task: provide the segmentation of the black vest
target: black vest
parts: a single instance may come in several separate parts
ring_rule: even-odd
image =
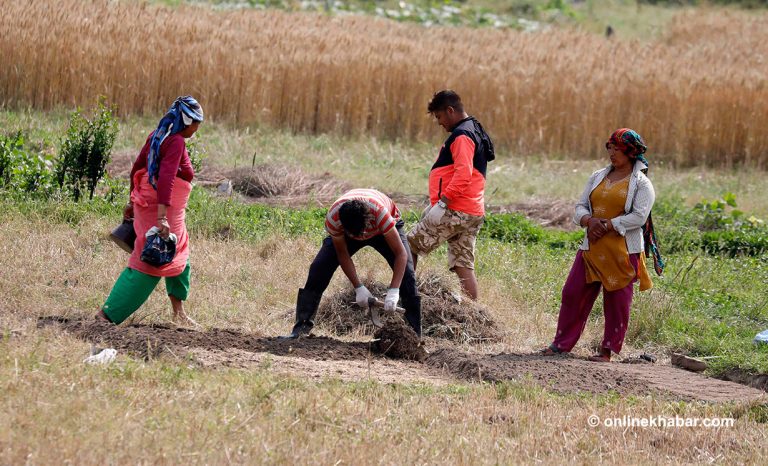
[[[475,118],[470,116],[460,121],[454,128],[441,149],[438,157],[431,170],[441,167],[452,165],[454,162],[450,148],[455,139],[462,135],[469,137],[475,143],[475,150],[473,160],[473,167],[481,173],[484,178],[486,177],[487,163],[495,159],[494,147],[490,138],[481,125]]]

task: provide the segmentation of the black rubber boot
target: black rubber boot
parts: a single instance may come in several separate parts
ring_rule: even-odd
[[[421,339],[421,297],[417,296],[408,298],[402,297],[402,303],[405,311],[404,317],[406,321]]]
[[[313,320],[318,309],[322,294],[309,290],[303,289],[299,289],[297,298],[296,311],[296,322],[290,334],[277,337],[280,339],[295,339],[309,334],[314,326]]]

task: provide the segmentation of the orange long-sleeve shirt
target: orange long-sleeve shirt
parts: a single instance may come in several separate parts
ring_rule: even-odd
[[[484,201],[485,173],[487,164],[484,151],[478,149],[472,134],[473,129],[471,118],[467,118],[458,124],[441,148],[437,159],[429,175],[429,187],[430,199],[432,206],[444,195],[448,201],[448,208],[471,215],[480,216],[484,215]]]

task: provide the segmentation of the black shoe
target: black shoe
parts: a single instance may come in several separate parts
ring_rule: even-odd
[[[310,334],[314,324],[314,318],[318,308],[322,294],[314,291],[303,289],[299,289],[297,297],[296,312],[296,322],[290,335],[277,337],[281,339],[295,339]]]
[[[310,334],[314,324],[310,321],[303,321],[295,324],[292,331],[289,335],[278,336],[278,339],[297,339],[303,336],[306,336]]]

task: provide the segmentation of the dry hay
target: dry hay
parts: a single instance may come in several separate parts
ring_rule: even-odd
[[[262,164],[250,168],[236,169],[228,174],[232,182],[232,186],[235,191],[250,198],[257,199],[261,202],[267,201],[278,204],[288,204],[307,203],[311,200],[319,201],[324,204],[334,200],[339,193],[347,189],[344,184],[333,179],[329,173],[325,173],[321,176],[309,176],[296,167],[272,164]]]
[[[500,341],[504,333],[487,308],[465,297],[458,299],[459,294],[448,277],[432,272],[426,272],[417,276],[417,285],[422,298],[422,335],[430,337],[460,342]],[[355,304],[355,293],[353,289],[346,288],[326,297],[320,306],[316,320],[319,326],[330,332],[340,335],[355,333],[370,335],[374,329],[370,321],[367,311],[360,308]],[[385,284],[365,280],[366,287],[376,296],[385,296],[387,288]]]
[[[413,360],[422,362],[427,359],[428,354],[421,344],[420,339],[412,328],[401,320],[390,319],[386,321],[383,327],[376,330],[373,337],[376,339],[372,348],[375,352],[389,357],[395,359],[400,359]]]

